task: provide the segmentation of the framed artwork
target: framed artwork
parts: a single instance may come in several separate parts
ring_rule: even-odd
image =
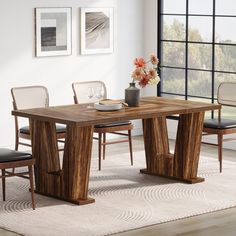
[[[46,56],[69,55],[71,54],[71,8],[35,8],[36,42],[36,56],[39,57]]]
[[[87,54],[108,53],[113,53],[113,8],[80,8],[81,14],[81,54]]]

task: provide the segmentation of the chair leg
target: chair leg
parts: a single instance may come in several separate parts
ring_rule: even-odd
[[[129,144],[130,153],[131,165],[133,165],[133,156],[132,145],[132,141],[131,130],[128,130],[128,134]]]
[[[2,169],[2,187],[3,201],[5,201],[6,197],[5,184],[5,176],[4,178],[5,174],[5,169]]]
[[[30,186],[31,192],[30,190],[31,194],[32,206],[33,210],[35,210],[35,205],[34,190],[33,175],[33,169],[32,165],[29,165],[28,168],[29,172]]]
[[[99,164],[98,162],[99,166],[99,172],[101,169],[101,153],[102,139],[102,133],[99,133],[98,136],[98,155],[99,159],[98,157]]]
[[[105,160],[105,156],[106,144],[105,146],[106,140],[106,133],[103,133],[103,160]]]
[[[223,135],[222,134],[218,134],[217,138],[218,136],[218,158],[220,166],[220,172],[222,172],[222,153],[223,139]]]
[[[18,151],[19,143],[19,138],[18,137],[14,138],[16,139],[15,142],[15,150]]]

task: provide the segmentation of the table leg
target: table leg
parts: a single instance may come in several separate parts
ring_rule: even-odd
[[[200,151],[202,134],[204,118],[204,112],[185,114],[180,115],[179,120],[175,149],[174,160],[174,177],[181,179],[183,179],[187,182],[191,183],[195,183],[204,181],[204,178],[197,177],[198,166]]]
[[[88,189],[90,170],[91,156],[93,137],[93,126],[88,126],[82,127],[76,126],[67,126],[67,136],[65,144],[63,161],[62,176],[62,192],[63,198],[67,199],[74,203],[82,205],[83,204],[93,203],[95,200],[88,197]]]
[[[36,160],[35,171],[36,192],[45,195],[77,204],[86,204],[94,202],[96,200],[88,198],[88,188],[90,168],[92,144],[93,130],[93,126],[79,127],[75,125],[73,126],[68,125],[67,130],[64,151],[62,170],[60,167],[60,163],[57,142],[55,123],[31,120],[32,151],[33,155]]]
[[[46,122],[35,120],[31,120],[30,123],[31,131],[32,153],[35,160],[35,172],[34,170],[35,178],[35,188],[37,193],[40,193],[53,196],[60,197],[61,193],[60,186],[60,163],[57,143],[55,123]]]
[[[160,118],[155,118],[143,119],[143,130],[145,150],[147,168],[140,170],[143,173],[150,174],[154,175],[169,176],[173,175],[173,156],[169,152],[169,145],[167,129],[166,121],[166,117],[158,117]]]
[[[168,178],[175,179],[185,182],[190,183],[196,183],[204,181],[204,179],[197,177],[198,164],[199,158],[203,124],[204,120],[204,112],[198,112],[196,113],[184,114],[180,115],[179,121],[174,155],[169,153],[168,135],[167,130],[165,117],[146,119],[143,120],[143,130],[144,140],[146,159],[147,168],[140,170],[142,173],[161,176]]]

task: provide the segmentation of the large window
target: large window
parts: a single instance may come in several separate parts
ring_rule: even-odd
[[[236,4],[236,0],[159,0],[158,7],[159,14],[158,27],[158,39],[159,56],[162,68],[161,71],[161,83],[158,92],[162,96],[215,103],[217,95],[217,89],[220,82],[227,81],[236,81]],[[234,115],[231,109],[227,109],[224,113],[230,116]]]

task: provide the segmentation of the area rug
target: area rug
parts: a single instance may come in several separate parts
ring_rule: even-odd
[[[27,236],[91,236],[108,235],[141,227],[175,220],[206,213],[228,208],[236,206],[236,163],[227,161],[224,161],[224,169],[221,175],[218,170],[218,161],[214,159],[205,157],[201,157],[199,170],[199,176],[206,178],[205,182],[192,185],[177,182],[172,180],[140,174],[139,169],[145,166],[144,151],[134,153],[134,166],[129,166],[129,154],[122,154],[110,156],[102,163],[102,172],[97,171],[97,158],[92,159],[92,165],[89,192],[90,196],[97,200],[94,204],[79,206],[68,203],[36,194],[36,211],[31,210],[30,195],[28,191],[28,181],[20,178],[9,178],[7,181],[7,202],[0,202],[0,227],[14,231]]]

